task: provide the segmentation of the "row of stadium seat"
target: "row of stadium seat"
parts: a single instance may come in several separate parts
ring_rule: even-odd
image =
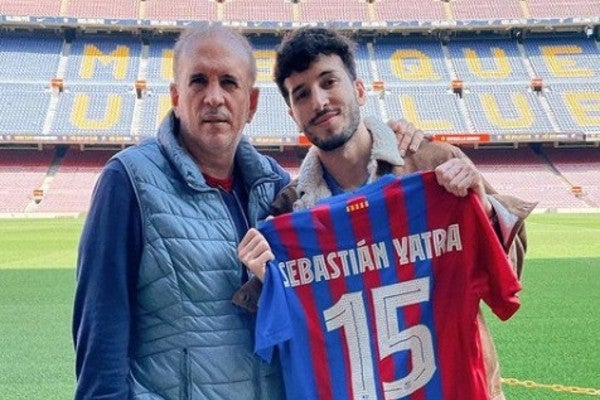
[[[600,170],[600,152],[596,149],[560,149],[546,148],[534,152],[531,148],[525,146],[508,151],[503,149],[465,150],[477,166],[496,189],[533,201],[539,201],[538,210],[561,208],[583,209],[600,206],[600,182],[597,175]],[[62,158],[54,150],[32,151],[0,149],[0,213],[87,212],[92,190],[102,167],[115,151],[79,151],[71,147]],[[293,175],[297,174],[301,159],[292,149],[281,152],[269,152]],[[33,191],[43,190],[40,204],[33,204]],[[52,170],[53,179],[50,183],[45,179]],[[542,157],[536,154],[541,151]],[[577,186],[578,192],[573,191]]]
[[[596,41],[578,35],[530,38],[520,45],[515,40],[483,37],[451,41],[445,46],[438,41],[427,39],[415,39],[394,35],[389,35],[360,41],[357,48],[357,62],[359,75],[367,82],[382,81],[389,85],[448,83],[455,78],[474,83],[507,82],[527,82],[536,77],[541,77],[547,82],[586,82],[600,79],[600,47]],[[172,49],[175,38],[155,38],[145,45],[139,37],[120,35],[83,35],[70,42],[46,32],[23,36],[0,32],[0,82],[35,82],[46,83],[55,78],[63,78],[67,83],[105,82],[113,84],[126,84],[142,78],[150,84],[168,84],[172,77]],[[256,49],[255,54],[258,61],[258,83],[271,82],[275,48],[278,43],[278,37],[250,37]]]
[[[526,133],[600,133],[600,93],[597,89],[599,82],[588,84],[556,84],[537,93],[525,85],[513,84],[496,85],[484,84],[467,86],[460,97],[445,85],[413,86],[398,86],[371,92],[363,112],[369,115],[378,115],[383,118],[406,118],[426,131],[434,133],[466,133],[511,134],[518,135]],[[153,135],[159,123],[170,107],[168,85],[151,87],[139,97],[132,86],[88,85],[65,86],[62,92],[53,91],[36,84],[0,84],[0,104],[4,105],[0,125],[0,135],[28,135],[43,140],[46,136],[86,140],[96,137],[126,142]],[[261,86],[261,105],[253,121],[245,131],[248,136],[263,144],[298,143],[298,130],[287,114],[287,107],[275,86]]]
[[[452,20],[540,18],[591,17],[600,15],[600,2],[587,0],[463,0],[442,1],[438,0],[287,0],[182,0],[175,1],[153,0],[90,0],[86,1],[66,0],[30,0],[24,1],[0,0],[0,14],[19,16],[56,16],[97,19],[101,18],[139,20],[194,20],[217,21],[295,21],[299,22],[328,21],[383,21],[406,20]]]

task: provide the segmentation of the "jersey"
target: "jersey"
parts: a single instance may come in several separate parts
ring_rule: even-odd
[[[476,316],[482,298],[502,321],[512,316],[519,306],[518,292],[521,288],[477,196],[471,193],[465,197],[456,197],[438,185],[432,171],[399,178],[388,175],[351,193],[331,197],[309,209],[281,215],[264,223],[260,230],[271,245],[276,260],[268,263],[258,309],[255,352],[268,362],[277,348],[283,369],[287,398],[313,400],[377,400],[381,399],[440,400],[483,400],[488,398]]]

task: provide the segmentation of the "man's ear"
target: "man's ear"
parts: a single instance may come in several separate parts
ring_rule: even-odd
[[[175,110],[178,105],[178,103],[179,95],[178,90],[174,82],[170,84],[170,89],[171,105]]]
[[[251,90],[250,96],[250,100],[248,118],[247,123],[251,122],[257,110],[259,97],[260,93],[260,89],[257,87],[253,87]]]
[[[367,98],[367,92],[366,88],[362,79],[358,78],[354,80],[354,84],[357,98],[359,105],[362,106],[366,104]]]

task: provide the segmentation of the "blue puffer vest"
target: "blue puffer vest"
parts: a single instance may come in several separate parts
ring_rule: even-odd
[[[272,400],[284,398],[279,364],[267,365],[253,355],[254,335],[254,319],[231,304],[232,295],[241,285],[243,267],[236,256],[237,236],[235,225],[218,191],[208,186],[194,161],[180,145],[174,135],[174,119],[171,114],[162,124],[157,138],[125,150],[117,155],[129,174],[139,203],[143,227],[143,250],[138,280],[132,357],[130,361],[130,398],[149,400],[223,399]],[[236,154],[236,161],[249,195],[248,218],[251,225],[266,217],[282,176],[246,141],[242,141]]]

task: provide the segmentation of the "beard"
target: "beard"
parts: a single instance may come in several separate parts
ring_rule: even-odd
[[[324,138],[317,137],[308,125],[304,129],[305,133],[313,145],[324,151],[333,151],[345,145],[350,140],[357,130],[360,123],[360,109],[357,101],[355,100],[349,107],[349,120],[347,125],[343,128],[341,132],[332,134]]]

